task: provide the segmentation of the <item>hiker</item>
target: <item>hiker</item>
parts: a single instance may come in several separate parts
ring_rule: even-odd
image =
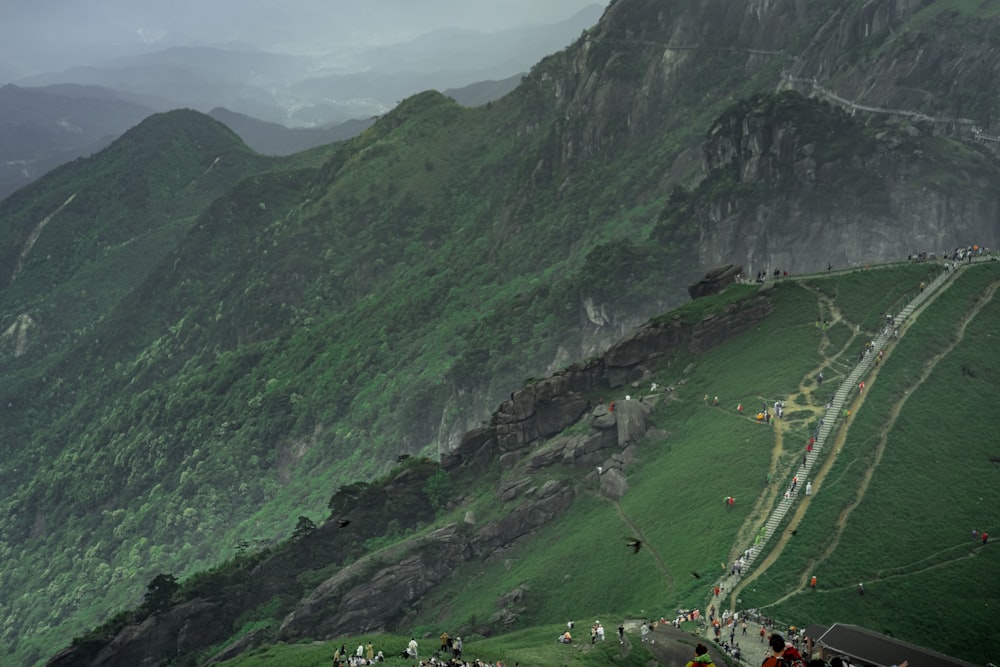
[[[782,635],[776,633],[771,635],[769,642],[770,647],[773,654],[765,659],[762,663],[762,667],[781,667],[789,665],[804,665],[802,657],[796,649],[787,643]]]
[[[816,588],[817,580],[817,576],[813,575],[810,580],[810,587],[814,589]]]
[[[864,588],[863,583],[859,582],[857,589],[859,594],[859,595],[863,596],[864,594]]]
[[[806,485],[806,489],[805,490],[806,496],[811,496],[812,494],[812,485],[810,480]]]
[[[572,637],[570,632],[571,631],[567,630],[559,636],[558,641],[561,643],[567,644],[572,643]]]
[[[412,636],[410,642],[408,643],[407,652],[413,660],[418,658],[418,644]]]
[[[644,643],[648,640],[648,636],[650,632],[650,628],[646,622],[643,622],[640,628],[641,642]]]
[[[625,629],[623,625],[620,625],[618,628],[619,643],[624,645],[624,637]]]
[[[988,538],[988,533],[984,530],[981,534],[982,544],[986,546]]]
[[[706,646],[700,643],[699,642],[695,648],[695,655],[693,659],[687,663],[686,667],[715,666],[708,654],[708,650]]]

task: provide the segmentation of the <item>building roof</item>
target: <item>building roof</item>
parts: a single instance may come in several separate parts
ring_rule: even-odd
[[[977,667],[972,663],[953,658],[929,649],[905,642],[853,625],[837,623],[831,626],[815,640],[816,645],[821,646],[827,651],[847,657],[851,662],[886,667],[908,661],[910,667]]]

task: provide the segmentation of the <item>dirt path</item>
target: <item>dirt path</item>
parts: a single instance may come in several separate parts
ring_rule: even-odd
[[[808,585],[808,571],[831,556],[838,546],[849,516],[861,503],[884,453],[889,435],[907,401],[931,375],[939,362],[944,358],[963,340],[967,326],[994,297],[1000,287],[1000,283],[994,283],[963,319],[958,328],[955,339],[926,365],[915,384],[892,406],[887,423],[881,430],[873,462],[866,469],[853,500],[840,514],[836,520],[834,537],[822,554],[809,564],[809,568],[802,573],[798,587],[772,602],[768,606],[782,602],[805,590]],[[764,573],[778,558],[808,509],[810,499],[806,498],[796,509],[789,522],[788,528],[758,567],[748,576],[742,579],[729,595],[732,601],[736,601],[738,595],[745,587]],[[818,491],[842,448],[854,416],[865,400],[865,394],[856,397],[849,408],[850,414],[845,423],[838,431],[831,450],[831,455],[826,456],[818,472],[813,477],[814,489]],[[934,299],[930,299],[904,324],[907,330],[917,315]],[[876,367],[869,376],[869,386],[876,381],[878,368]],[[943,563],[929,565],[925,570],[941,567]],[[888,346],[886,353],[887,357],[892,354],[894,346]],[[944,290],[940,288],[935,298]],[[954,562],[961,558],[957,558],[946,562]]]

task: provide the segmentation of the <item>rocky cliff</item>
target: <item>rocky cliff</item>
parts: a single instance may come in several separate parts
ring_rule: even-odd
[[[935,134],[934,129],[917,123],[865,122],[828,103],[805,99],[792,92],[750,99],[725,112],[710,129],[704,148],[705,179],[696,191],[696,201],[686,203],[680,214],[699,220],[700,258],[705,263],[742,262],[748,274],[776,268],[797,272],[899,259],[912,252],[939,252],[976,243],[992,245],[1000,235],[1000,167],[986,147]]]

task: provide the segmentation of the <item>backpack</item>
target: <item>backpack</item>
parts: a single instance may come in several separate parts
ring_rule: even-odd
[[[807,667],[806,662],[796,650],[792,655],[784,655],[777,660],[778,667]]]

